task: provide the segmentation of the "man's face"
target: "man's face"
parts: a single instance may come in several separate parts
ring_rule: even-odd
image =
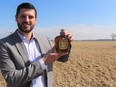
[[[16,18],[17,23],[19,30],[23,33],[28,33],[32,31],[34,27],[36,22],[37,22],[37,18],[35,16],[35,11],[32,9],[21,9],[20,12]]]

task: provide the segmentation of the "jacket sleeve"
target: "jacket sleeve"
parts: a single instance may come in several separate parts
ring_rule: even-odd
[[[0,42],[0,66],[1,72],[7,83],[9,85],[12,87],[19,87],[19,86],[21,87],[21,85],[29,82],[34,78],[43,74],[43,72],[40,64],[38,60],[37,62],[31,64],[30,62],[28,65],[25,66],[24,64],[26,63],[22,63],[22,60],[21,62],[18,60],[17,59],[17,65],[16,62],[15,64],[16,60],[13,59],[17,57],[15,56],[19,53],[15,54],[14,52],[14,54],[12,53],[10,48],[5,44],[7,43],[3,43],[1,40]],[[20,57],[16,59],[22,58]],[[17,51],[16,49],[15,51]]]

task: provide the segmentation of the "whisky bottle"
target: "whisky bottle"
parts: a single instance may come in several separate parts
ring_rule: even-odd
[[[55,47],[57,52],[60,53],[65,53],[69,52],[71,47],[70,48],[71,45],[70,40],[65,36],[64,29],[61,29],[60,34],[59,36],[56,36],[55,41]]]

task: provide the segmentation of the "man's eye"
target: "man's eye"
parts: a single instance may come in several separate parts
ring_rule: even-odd
[[[25,16],[23,15],[21,16],[19,17],[21,18],[25,18]]]
[[[29,20],[30,19],[34,18],[34,16],[29,16]]]

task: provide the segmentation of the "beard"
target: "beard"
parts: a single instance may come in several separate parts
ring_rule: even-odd
[[[21,32],[28,33],[32,31],[34,27],[34,25],[31,25],[27,24],[31,27],[29,29],[25,29],[23,26],[23,25],[28,23],[25,22],[21,24],[20,25],[17,21],[18,28]]]

